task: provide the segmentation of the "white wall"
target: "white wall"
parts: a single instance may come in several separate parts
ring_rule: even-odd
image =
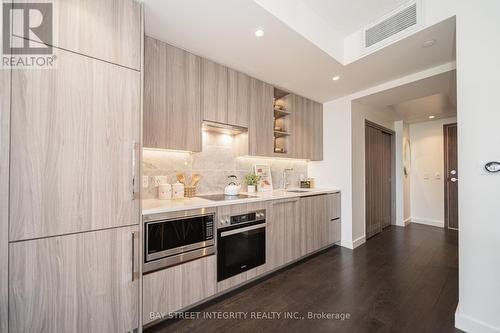
[[[483,171],[483,164],[487,161],[500,159],[500,112],[498,104],[498,98],[500,90],[500,46],[497,41],[500,30],[500,0],[458,1],[457,30],[457,73],[459,172],[459,306],[456,315],[456,326],[470,332],[500,332],[500,174],[490,175]]]
[[[410,196],[411,186],[410,173],[409,175],[410,170],[408,170],[406,175],[404,175],[403,182],[403,197],[404,195],[403,202],[403,214],[404,224],[409,223],[411,216],[411,207]],[[408,140],[409,140],[410,136],[409,129],[409,124],[403,122],[403,134],[402,132],[403,143]],[[411,151],[406,154],[410,154],[410,157],[407,157],[408,161],[411,156]],[[408,162],[408,169],[410,166]]]
[[[411,221],[440,227],[444,227],[444,179],[446,175],[444,176],[443,125],[457,122],[455,118],[449,118],[412,124],[409,127],[411,147],[411,166],[410,170],[411,186],[410,194],[411,210]]]
[[[405,226],[410,221],[410,176],[404,174],[404,147],[405,141],[409,139],[409,124],[401,120],[394,122],[395,138],[395,164],[396,200],[396,211],[395,224],[399,226]]]

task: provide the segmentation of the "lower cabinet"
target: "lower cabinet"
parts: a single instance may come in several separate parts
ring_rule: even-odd
[[[278,267],[301,257],[300,244],[300,209],[299,198],[294,199],[277,200],[272,202],[271,218],[268,221],[268,230],[267,245],[266,260],[272,268]]]
[[[327,194],[327,202],[329,215],[328,216],[328,228],[327,226],[328,243],[331,244],[339,242],[341,239],[341,194],[339,193]]]
[[[139,265],[138,252],[138,226],[132,226],[18,242],[10,244],[9,297],[9,324],[11,332],[126,332],[138,328],[139,304],[139,284],[136,271]]]
[[[158,319],[167,319],[160,316],[176,311],[208,298],[216,293],[216,256],[212,255],[152,273],[143,276],[143,324],[147,324]]]
[[[332,244],[340,240],[340,193],[326,194],[303,197],[300,200],[300,219],[301,239],[300,243],[301,255],[306,255],[310,253]]]

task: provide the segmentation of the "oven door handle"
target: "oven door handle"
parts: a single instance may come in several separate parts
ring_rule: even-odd
[[[259,224],[241,228],[235,229],[229,231],[221,232],[221,237],[224,237],[240,233],[257,229],[262,228],[266,226],[266,223],[261,223],[263,224]]]

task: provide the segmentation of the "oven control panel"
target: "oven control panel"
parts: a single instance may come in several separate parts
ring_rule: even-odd
[[[254,222],[259,221],[265,220],[266,216],[266,210],[258,210],[260,211],[251,212],[243,214],[229,216],[221,216],[219,219],[218,225],[221,229],[221,227],[227,227],[236,225],[240,225]]]

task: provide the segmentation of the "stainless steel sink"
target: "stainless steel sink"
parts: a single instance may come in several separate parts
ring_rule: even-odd
[[[297,193],[301,193],[310,192],[307,190],[286,190],[286,192]]]

